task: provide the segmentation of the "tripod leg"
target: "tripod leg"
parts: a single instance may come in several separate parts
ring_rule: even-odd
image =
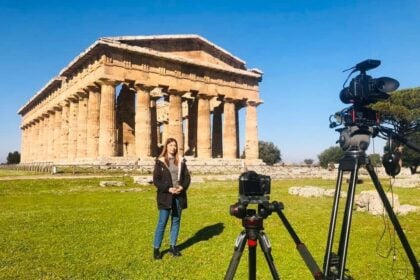
[[[233,279],[234,276],[240,261],[246,242],[247,239],[245,231],[242,231],[238,237],[237,238],[235,243],[234,252],[224,279],[229,280]]]
[[[283,223],[288,232],[294,241],[296,245],[296,247],[305,263],[311,272],[314,277],[314,279],[322,279],[322,273],[318,265],[313,257],[309,251],[306,247],[304,243],[303,244],[294,230],[279,206],[277,202],[273,202],[273,204],[279,217]]]
[[[337,179],[334,198],[333,207],[330,221],[328,238],[324,260],[324,277],[327,277],[329,273],[331,265],[332,254],[332,250],[334,239],[336,224],[337,217],[338,213],[338,209],[341,190],[342,184],[343,175],[344,171],[342,169],[340,163]]]
[[[273,258],[271,254],[271,245],[267,237],[264,232],[260,232],[259,236],[258,234],[258,239],[262,250],[264,253],[265,257],[270,269],[273,279],[280,279],[277,270],[273,261]]]
[[[256,254],[257,240],[249,239],[248,238],[248,242],[249,260],[248,258],[249,264],[249,280],[256,280]]]
[[[413,251],[412,250],[400,224],[384,191],[376,174],[372,165],[369,162],[366,166],[366,168],[383,203],[389,217],[391,221],[405,251],[413,268],[413,271],[415,275],[415,279],[420,279],[420,270],[419,265]]]
[[[356,186],[358,178],[359,159],[356,159],[355,162],[354,170],[352,170],[351,175],[347,197],[344,215],[343,220],[342,230],[340,238],[338,253],[339,259],[339,278],[340,280],[344,279],[344,275],[349,239],[353,209],[353,206]]]

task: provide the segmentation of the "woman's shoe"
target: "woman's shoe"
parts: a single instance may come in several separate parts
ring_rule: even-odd
[[[157,260],[162,259],[162,256],[160,252],[159,253],[159,248],[154,248],[153,255],[154,259]]]
[[[176,247],[177,246],[173,246],[171,245],[169,249],[169,253],[173,255],[174,257],[178,257],[182,255],[181,254]]]

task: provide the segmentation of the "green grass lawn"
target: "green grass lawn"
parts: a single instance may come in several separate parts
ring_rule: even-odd
[[[192,184],[189,193],[189,208],[184,211],[180,236],[178,244],[183,256],[176,259],[165,253],[162,261],[153,261],[152,256],[152,242],[157,215],[154,187],[134,185],[129,178],[115,180],[126,180],[126,187],[99,187],[99,179],[27,180],[0,181],[0,279],[223,279],[232,255],[235,240],[243,228],[240,220],[229,215],[229,206],[237,201],[238,182],[212,182]],[[347,266],[354,279],[392,279],[392,272],[403,275],[408,274],[407,279],[413,279],[411,267],[396,236],[397,259],[392,270],[392,257],[386,258],[381,257],[391,248],[388,234],[380,241],[385,225],[382,217],[377,217],[364,213],[354,213]],[[333,198],[305,198],[288,195],[288,188],[292,186],[314,185],[332,188],[336,185],[334,181],[312,180],[276,180],[272,184],[271,201],[282,201],[285,206],[284,213],[302,241],[306,244],[321,268],[322,266]],[[272,254],[281,279],[313,279],[295,248],[295,244],[275,213],[274,214],[264,220],[265,231],[272,245]],[[420,256],[420,212],[398,218],[417,257]],[[420,188],[414,189],[395,189],[402,204],[420,205]],[[257,247],[257,279],[271,279],[271,275],[261,250]],[[246,248],[234,279],[248,279],[248,253]],[[357,187],[357,192],[374,188],[370,183]],[[168,233],[166,233],[163,245],[164,251],[168,246]]]

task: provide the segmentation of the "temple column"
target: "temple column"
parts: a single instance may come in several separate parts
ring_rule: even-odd
[[[135,98],[136,98],[135,91],[130,88],[125,84],[123,84],[117,98],[117,109],[116,113],[117,129],[117,156],[136,156],[135,139],[135,109],[136,105]]]
[[[44,116],[39,116],[38,119],[39,121],[37,125],[38,125],[38,136],[37,141],[38,145],[36,153],[36,161],[39,162],[40,162],[43,154],[45,154],[44,149],[45,145],[44,140]]]
[[[175,90],[170,90],[169,95],[169,112],[168,137],[171,137],[177,140],[178,148],[178,152],[181,156],[184,155],[183,127],[182,126],[182,97],[181,97],[183,93]],[[166,138],[163,139],[166,141]]]
[[[69,98],[70,103],[69,114],[69,124],[68,145],[68,159],[70,160],[74,160],[77,156],[77,146],[78,124],[78,120],[77,116],[78,112],[78,105],[79,107],[78,98],[76,97],[71,97],[73,98]]]
[[[188,100],[186,100],[182,102],[182,114],[183,118],[186,117],[183,120],[183,134],[184,144],[183,142],[184,148],[184,155],[187,155],[187,151],[189,150],[188,140],[189,130],[189,117],[188,119],[189,111]]]
[[[21,144],[20,153],[21,157],[20,159],[20,163],[24,163],[26,159],[26,150],[27,126],[25,125],[26,126],[21,126]]]
[[[101,84],[100,116],[99,133],[99,157],[111,157],[116,155],[116,114],[115,107],[116,101],[115,90],[117,83],[113,81],[103,80],[102,79]]]
[[[99,129],[100,107],[100,91],[99,87],[95,86],[88,86],[88,105],[87,128],[87,157],[95,160],[98,156],[99,138]]]
[[[38,161],[38,151],[40,146],[39,141],[39,127],[40,121],[39,119],[35,119],[33,122],[33,141],[31,150],[31,154],[32,162],[34,162]]]
[[[67,101],[65,101],[62,106],[62,114],[60,134],[61,145],[60,143],[61,148],[59,154],[58,153],[58,158],[64,160],[68,158],[68,150],[69,130],[69,119],[70,103]]]
[[[61,106],[55,106],[54,109],[55,113],[54,116],[53,135],[54,151],[53,155],[53,159],[55,160],[59,159],[59,157],[61,153],[61,130],[62,114],[62,110]]]
[[[150,106],[150,110],[151,130],[151,155],[154,157],[158,156],[158,143],[160,135],[159,130],[159,128],[157,122],[157,109],[156,98],[151,98]]]
[[[187,138],[186,155],[189,155],[196,156],[197,151],[196,146],[197,148],[197,121],[198,103],[197,99],[192,99],[188,100],[188,127],[186,136]]]
[[[47,127],[45,128],[47,133],[46,134],[47,152],[46,150],[45,156],[47,157],[47,161],[53,161],[54,157],[54,127],[55,113],[53,110],[49,110],[47,114]]]
[[[212,127],[213,125],[212,134],[212,154],[213,158],[219,158],[223,157],[222,135],[222,107],[221,103],[220,105],[214,107],[213,110],[213,118]]]
[[[32,146],[34,142],[33,141],[33,124],[31,121],[28,125],[28,137],[26,143],[26,162],[32,162]]]
[[[245,143],[245,159],[251,160],[258,159],[259,154],[258,147],[258,136],[257,113],[257,107],[259,103],[252,101],[248,101],[246,108],[246,120]]]
[[[146,158],[151,156],[151,133],[152,135],[151,127],[150,92],[151,88],[145,86],[141,84],[136,84],[135,88],[137,92],[136,106],[135,123],[135,134],[136,156],[140,158]]]
[[[197,157],[202,158],[211,158],[212,154],[211,149],[211,136],[210,113],[210,106],[209,97],[203,94],[199,94],[198,99],[198,105],[197,128]]]
[[[223,158],[229,159],[233,159],[237,158],[237,134],[236,130],[237,128],[236,124],[237,120],[236,119],[235,104],[233,99],[227,98],[224,103],[224,112],[223,135]]]
[[[87,94],[84,92],[78,92],[77,94],[79,102],[78,108],[77,129],[77,150],[76,155],[77,153],[77,158],[86,158],[87,154],[87,121],[88,107]]]
[[[168,127],[168,122],[163,122],[161,125],[161,131],[162,131],[161,133],[162,137],[161,142],[163,146],[165,142],[168,137],[171,137],[169,136]]]

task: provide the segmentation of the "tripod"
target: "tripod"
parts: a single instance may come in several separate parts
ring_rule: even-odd
[[[324,275],[325,279],[332,280],[340,279],[341,280],[345,279],[344,275],[346,262],[352,216],[352,209],[354,201],[355,191],[358,175],[358,170],[362,165],[366,168],[371,178],[397,234],[413,268],[415,279],[420,280],[420,272],[419,265],[399,222],[385,193],[370,161],[362,148],[354,151],[350,150],[345,152],[343,158],[340,160],[332,213],[329,229],[329,233],[324,260]],[[343,174],[346,170],[351,172],[342,226],[337,255],[332,252],[336,224]]]
[[[224,279],[226,280],[233,279],[245,247],[245,243],[248,243],[249,259],[249,280],[256,280],[256,248],[258,243],[259,243],[271,272],[273,279],[280,279],[271,254],[271,245],[266,235],[263,231],[263,220],[274,211],[276,212],[293,239],[301,256],[310,270],[315,279],[322,279],[322,273],[319,268],[314,259],[306,247],[300,240],[281,210],[282,210],[284,205],[275,201],[272,203],[265,203],[259,206],[258,215],[255,209],[245,209],[244,213],[246,213],[244,217],[242,217],[242,223],[245,229],[239,235],[235,243],[234,252]]]

